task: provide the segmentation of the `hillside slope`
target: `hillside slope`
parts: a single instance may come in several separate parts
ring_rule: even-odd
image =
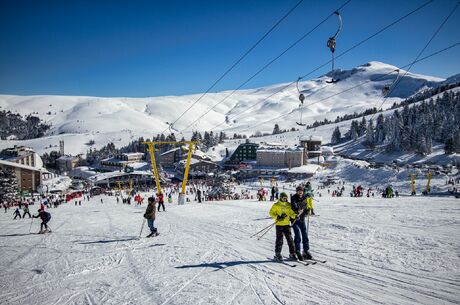
[[[62,138],[66,144],[66,152],[74,154],[86,152],[89,147],[84,144],[91,140],[95,141],[95,147],[100,147],[110,142],[114,142],[116,146],[121,146],[140,136],[147,138],[168,128],[167,122],[172,122],[202,94],[182,96],[171,96],[144,98],[107,98],[76,96],[22,96],[0,95],[0,108],[23,114],[33,113],[53,126],[44,138],[25,141],[1,141],[0,146],[4,147],[19,144],[31,146],[41,153],[55,149]],[[223,130],[228,133],[243,132],[251,134],[256,131],[271,132],[275,123],[279,123],[282,129],[299,127],[296,123],[300,118],[298,94],[295,84],[281,91],[287,84],[278,84],[261,88],[237,91],[227,98],[231,91],[208,94],[173,126],[184,133],[178,135],[189,138],[192,130]],[[303,121],[310,124],[317,120],[329,119],[333,120],[338,116],[361,111],[366,108],[377,107],[382,103],[382,87],[393,82],[398,74],[392,73],[397,67],[378,62],[371,62],[350,70],[336,71],[335,76],[341,80],[335,84],[325,83],[331,77],[326,75],[319,78],[299,83],[299,88],[306,97],[304,104]],[[425,88],[434,87],[442,83],[445,79],[408,73],[383,106],[387,107]],[[292,113],[280,122],[268,122],[252,130],[251,126],[286,113]],[[218,102],[222,102],[190,128],[184,129],[211,107]],[[230,124],[222,124],[227,116]],[[357,88],[341,93],[353,87]]]

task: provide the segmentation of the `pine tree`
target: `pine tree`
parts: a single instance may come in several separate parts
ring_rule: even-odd
[[[18,189],[18,186],[16,176],[14,171],[12,170],[4,169],[0,168],[0,202],[6,201],[10,201],[16,197]]]
[[[369,120],[366,131],[366,145],[367,145],[372,148],[375,146],[375,137],[373,124],[373,120]]]
[[[226,138],[227,140],[227,137],[224,131],[223,133],[222,130],[219,134],[219,143],[223,143]]]
[[[367,124],[365,116],[363,116],[363,117],[360,123],[359,122],[358,136],[360,137],[364,135],[366,131]]]
[[[272,134],[275,135],[275,134],[279,134],[281,133],[280,128],[278,124],[275,124]]]
[[[381,114],[377,117],[377,121],[375,129],[375,142],[381,144],[379,143],[383,143],[385,139],[385,127],[383,114]]]
[[[341,139],[341,133],[339,128],[338,126],[334,129],[331,139],[331,143],[334,144],[340,143]]]

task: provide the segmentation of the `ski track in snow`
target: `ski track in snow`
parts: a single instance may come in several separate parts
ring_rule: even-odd
[[[459,201],[453,198],[407,197],[397,199],[351,198],[321,198],[321,202],[315,204],[315,210],[322,216],[310,218],[309,234],[312,254],[327,259],[327,263],[306,266],[299,264],[294,268],[269,260],[274,251],[274,228],[260,240],[248,237],[272,222],[267,216],[271,202],[236,201],[193,203],[182,206],[168,205],[166,212],[159,212],[155,224],[161,233],[157,238],[137,240],[145,206],[141,208],[115,203],[115,197],[104,197],[103,205],[98,196],[78,207],[71,203],[50,211],[52,215],[51,226],[53,233],[44,235],[28,234],[30,222],[26,220],[12,220],[10,213],[0,215],[0,247],[3,258],[0,262],[0,300],[4,304],[260,304],[459,304],[460,279],[459,240],[460,217]],[[34,219],[32,232],[38,231],[40,222]],[[286,242],[283,247],[283,255],[288,256]],[[145,223],[143,235],[147,235],[148,228]]]

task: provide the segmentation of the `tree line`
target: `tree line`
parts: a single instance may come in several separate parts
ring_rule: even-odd
[[[336,144],[346,140],[356,140],[364,136],[362,143],[371,148],[380,147],[384,147],[387,152],[402,151],[410,151],[425,155],[432,152],[433,143],[435,142],[444,144],[445,154],[460,153],[460,92],[448,91],[435,99],[431,99],[409,107],[409,104],[405,104],[402,110],[395,109],[392,114],[385,116],[381,114],[378,115],[375,122],[372,120],[367,121],[363,116],[361,121],[352,121],[349,129],[343,137],[338,126],[332,134],[331,143]]]

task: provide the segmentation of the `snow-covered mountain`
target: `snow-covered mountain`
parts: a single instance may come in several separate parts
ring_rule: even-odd
[[[100,147],[110,142],[118,146],[126,145],[130,141],[141,136],[148,138],[168,128],[167,122],[173,122],[186,109],[202,95],[201,94],[183,96],[169,96],[146,98],[108,98],[77,96],[22,96],[0,95],[0,108],[25,115],[33,113],[53,126],[44,138],[22,141],[0,141],[0,148],[19,144],[31,146],[40,153],[56,149],[60,139],[65,141],[66,153],[84,153],[89,148],[85,144],[92,140],[96,141],[94,147]],[[173,126],[183,134],[176,132],[176,136],[189,138],[192,130],[223,130],[229,134],[240,133],[252,134],[257,131],[271,132],[275,123],[279,124],[281,129],[299,127],[296,123],[300,118],[298,92],[295,84],[283,89],[287,84],[277,84],[260,88],[237,91],[227,98],[231,91],[208,94]],[[336,70],[333,76],[341,81],[334,84],[326,83],[332,75],[325,75],[316,79],[299,82],[299,89],[306,96],[303,112],[303,123],[310,124],[317,120],[333,120],[337,117],[382,105],[382,87],[393,83],[398,74],[393,72],[397,67],[374,61],[350,70]],[[423,89],[437,86],[446,80],[440,78],[408,73],[388,98],[383,109]],[[189,128],[189,125],[216,103],[220,104]],[[272,121],[265,124],[260,123],[279,116],[283,114],[290,114],[278,121]],[[406,72],[401,69],[399,76]]]

